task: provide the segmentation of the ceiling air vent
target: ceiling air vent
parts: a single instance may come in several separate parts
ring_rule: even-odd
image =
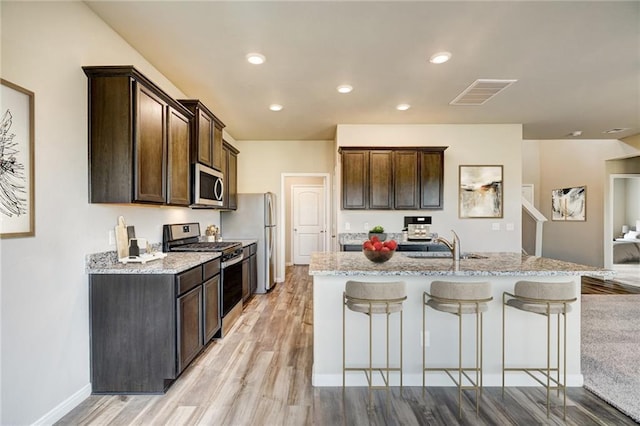
[[[478,79],[469,86],[453,100],[450,103],[450,105],[481,105],[517,81],[517,80],[480,79],[479,79]]]

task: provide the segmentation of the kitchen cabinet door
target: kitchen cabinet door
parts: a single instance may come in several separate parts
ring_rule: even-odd
[[[136,97],[137,101],[135,134],[134,185],[135,190],[134,201],[165,203],[165,189],[166,181],[165,174],[167,122],[166,118],[167,104],[149,89],[136,83]]]
[[[229,149],[228,168],[228,209],[233,210],[237,210],[237,162],[238,158],[236,149]]]
[[[369,205],[369,187],[368,183],[369,169],[369,150],[351,150],[341,152],[342,170],[342,209],[367,209]]]
[[[178,372],[182,372],[185,367],[195,358],[203,347],[202,310],[202,286],[199,285],[187,293],[181,296],[177,300],[177,328],[178,334],[177,338],[178,344]]]
[[[184,159],[185,137],[189,138],[192,113],[131,66],[90,66],[83,69],[88,78],[89,152],[89,198],[91,203],[143,203],[189,205],[190,187],[185,194],[185,183],[189,177],[190,154]],[[188,142],[185,149],[191,149]]]
[[[194,114],[194,118],[191,133],[192,140],[191,147],[192,152],[191,161],[194,163],[200,163],[223,172],[223,154],[222,147],[223,143],[222,136],[224,125],[203,103],[196,99],[182,99],[178,101],[191,112]]]
[[[403,209],[407,210],[419,208],[419,197],[420,193],[419,188],[419,160],[418,151],[414,150],[398,150],[394,152],[394,205],[395,209]]]
[[[223,142],[222,168],[224,183],[223,204],[222,208],[228,210],[237,210],[237,160],[239,152],[236,148],[226,142]]]
[[[213,118],[213,126],[212,149],[212,167],[217,170],[222,171],[223,158],[223,132],[224,124],[214,117]]]
[[[201,109],[197,109],[197,134],[195,148],[197,157],[197,161],[210,167],[213,165],[213,152],[212,148],[213,130],[213,120],[206,112]]]
[[[250,260],[249,258],[245,258],[242,263],[242,298],[245,302],[249,297],[251,295],[250,276],[251,271]]]
[[[389,209],[393,208],[393,163],[391,150],[372,150],[369,154],[369,209]]]
[[[221,326],[221,319],[219,306],[220,284],[220,275],[216,275],[203,284],[204,330],[204,344],[210,341]]]
[[[424,151],[420,152],[420,187],[421,191],[420,200],[420,209],[443,209],[443,190],[444,184],[443,180],[444,174],[444,150],[432,152]]]
[[[191,191],[189,147],[190,143],[190,119],[169,106],[168,156],[167,163],[168,168],[167,197],[167,204],[186,206],[190,206]]]

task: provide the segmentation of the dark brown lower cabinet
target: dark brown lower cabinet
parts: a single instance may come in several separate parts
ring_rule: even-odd
[[[163,393],[198,354],[220,328],[219,294],[220,288],[220,259],[218,258],[178,274],[89,274],[91,378],[93,394]]]
[[[217,275],[210,279],[203,284],[204,321],[204,339],[203,343],[205,344],[212,339],[214,335],[221,327],[221,320],[219,304],[220,290],[220,275]]]
[[[202,303],[203,297],[202,286],[200,285],[177,299],[178,338],[178,371],[181,371],[193,360],[203,347],[203,312]]]
[[[243,279],[242,283],[243,297],[243,301],[246,301],[250,296],[256,292],[257,288],[257,259],[256,255],[257,249],[257,245],[254,243],[243,248],[243,256],[242,271]]]

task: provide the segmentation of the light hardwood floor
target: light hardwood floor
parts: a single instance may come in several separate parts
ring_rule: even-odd
[[[210,345],[175,382],[165,395],[91,396],[62,419],[60,425],[371,425],[536,425],[540,424],[597,425],[630,425],[634,422],[583,388],[569,388],[568,393],[566,423],[562,419],[561,402],[553,396],[550,420],[546,418],[544,391],[540,388],[508,388],[503,399],[500,388],[484,388],[480,414],[476,417],[474,393],[465,394],[462,421],[457,416],[457,391],[453,388],[427,388],[424,397],[421,388],[405,388],[402,397],[396,387],[388,402],[383,391],[375,391],[374,409],[367,410],[368,394],[365,388],[347,388],[343,396],[342,388],[315,388],[311,386],[312,348],[312,281],[305,266],[287,267],[287,279],[267,295],[257,295],[250,300],[241,317],[227,337]]]

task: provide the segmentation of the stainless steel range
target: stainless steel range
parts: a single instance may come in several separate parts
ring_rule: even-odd
[[[183,224],[168,224],[163,226],[163,252],[221,252],[222,281],[220,298],[221,302],[222,322],[222,337],[228,330],[242,311],[242,272],[243,248],[241,242],[212,242],[200,241],[200,223],[187,223]]]

